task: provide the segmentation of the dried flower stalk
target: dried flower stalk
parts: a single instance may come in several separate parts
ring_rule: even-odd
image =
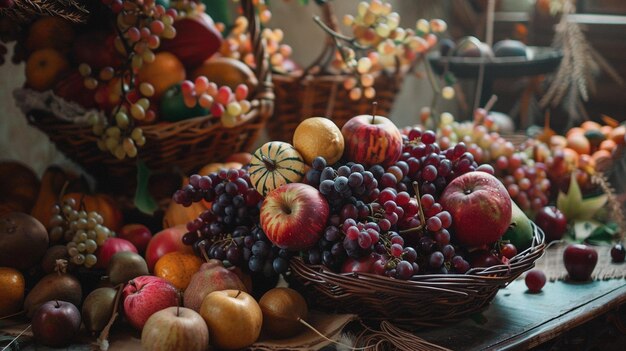
[[[12,19],[19,23],[26,23],[32,21],[35,16],[53,16],[60,17],[73,22],[83,22],[87,19],[88,11],[80,1],[76,0],[14,0],[14,4],[11,8],[0,9],[0,17],[7,17]]]

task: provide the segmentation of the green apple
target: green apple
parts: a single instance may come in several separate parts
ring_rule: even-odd
[[[172,86],[164,93],[160,103],[160,115],[162,120],[167,121],[174,122],[200,116],[205,116],[209,114],[209,110],[203,108],[198,104],[192,108],[185,106],[180,83]]]

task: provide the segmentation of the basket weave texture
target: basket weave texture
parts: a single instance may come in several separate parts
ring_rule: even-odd
[[[531,247],[512,258],[507,265],[498,265],[486,268],[473,268],[465,274],[449,274],[417,275],[407,281],[366,273],[336,273],[321,265],[308,265],[299,258],[291,259],[292,278],[315,307],[323,310],[357,314],[366,321],[390,321],[399,326],[413,328],[438,326],[463,319],[486,308],[500,288],[504,287],[514,280],[524,272],[534,267],[535,262],[543,255],[545,247],[544,233],[533,222],[534,239]]]
[[[273,102],[274,98],[268,61],[263,43],[258,20],[251,0],[241,0],[243,11],[248,18],[256,64],[255,74],[259,82],[257,89],[251,93],[252,108],[235,127],[226,128],[214,116],[203,116],[177,122],[162,122],[155,124],[142,126],[146,142],[144,146],[138,149],[138,158],[119,160],[109,153],[98,149],[96,142],[98,137],[93,134],[91,127],[84,124],[76,124],[62,119],[48,112],[34,110],[27,113],[28,122],[44,132],[62,153],[80,165],[98,180],[114,181],[118,179],[134,179],[137,159],[145,162],[149,169],[155,172],[164,172],[176,169],[188,173],[210,162],[220,161],[232,153],[250,150],[273,111]]]
[[[403,82],[403,74],[406,69],[397,66],[393,72],[385,72],[376,76],[373,86],[377,95],[372,99],[362,97],[356,101],[349,98],[349,91],[343,87],[343,83],[349,76],[345,74],[330,73],[328,67],[336,52],[335,42],[327,36],[325,45],[320,55],[307,69],[289,74],[274,74],[272,78],[276,96],[274,115],[267,123],[269,139],[291,142],[291,138],[298,124],[303,120],[310,117],[326,117],[332,120],[340,128],[351,118],[358,115],[372,113],[372,102],[377,101],[377,115],[388,116],[391,111],[397,94]],[[325,24],[334,30],[338,27],[337,22],[329,3],[325,2],[321,7]]]

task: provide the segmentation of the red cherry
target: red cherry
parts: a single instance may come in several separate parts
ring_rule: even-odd
[[[530,293],[537,293],[541,291],[546,282],[546,277],[542,270],[534,269],[527,273],[525,279],[525,283]]]

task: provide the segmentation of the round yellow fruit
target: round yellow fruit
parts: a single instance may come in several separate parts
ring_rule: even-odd
[[[340,129],[335,124],[332,120],[322,117],[312,117],[306,119],[299,124],[294,133],[293,138],[293,144],[296,149],[302,156],[307,164],[311,165],[313,160],[319,156],[323,157],[329,165],[336,163],[342,157],[344,150],[344,139]]]
[[[21,272],[13,268],[5,267],[0,267],[0,318],[16,313],[22,308],[25,292],[25,280]]]

